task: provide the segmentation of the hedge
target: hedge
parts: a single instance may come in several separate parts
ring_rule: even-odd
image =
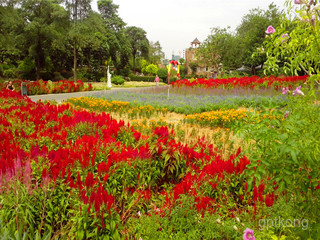
[[[154,82],[155,78],[155,76],[140,76],[130,75],[130,79],[131,81],[146,82]],[[160,79],[160,83],[161,82],[164,80]]]

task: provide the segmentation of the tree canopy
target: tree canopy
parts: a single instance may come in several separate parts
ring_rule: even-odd
[[[15,77],[31,79],[49,79],[70,78],[73,70],[75,81],[77,77],[77,71],[79,77],[94,80],[99,80],[106,62],[116,71],[128,74],[127,69],[136,67],[129,64],[132,57],[134,63],[136,57],[142,57],[154,64],[158,64],[162,55],[161,47],[159,41],[151,45],[144,30],[135,26],[126,27],[126,24],[118,14],[118,5],[114,4],[112,0],[98,0],[98,12],[91,11],[91,0],[0,0],[0,77]]]
[[[278,10],[275,4],[270,4],[267,10],[263,10],[259,8],[252,9],[250,12],[243,17],[241,22],[234,32],[230,31],[230,28],[222,28],[216,27],[212,28],[211,33],[199,48],[198,55],[198,59],[205,65],[218,69],[220,63],[222,64],[224,69],[228,70],[240,68],[243,65],[254,69],[254,67],[264,63],[266,57],[258,57],[252,58],[252,53],[264,42],[266,34],[265,31],[269,25],[279,26],[283,12]]]

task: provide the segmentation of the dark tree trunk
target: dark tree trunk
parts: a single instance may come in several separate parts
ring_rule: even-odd
[[[39,35],[39,39],[36,48],[36,76],[37,80],[41,79],[41,71],[45,65],[45,58],[43,50],[41,43],[41,40]]]
[[[73,67],[74,79],[75,83],[77,80],[77,52],[76,45],[76,41],[74,41],[73,51],[74,59]]]
[[[75,37],[73,44],[73,49],[74,61],[73,66],[74,80],[76,83],[77,79],[77,52],[76,43],[76,39]],[[74,28],[76,29],[77,22],[78,16],[78,0],[75,0],[74,9]]]

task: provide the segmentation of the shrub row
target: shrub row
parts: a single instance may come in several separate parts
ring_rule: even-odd
[[[154,82],[155,78],[155,76],[136,76],[132,74],[130,74],[130,79],[131,81],[146,82]],[[161,82],[164,80],[160,79]]]

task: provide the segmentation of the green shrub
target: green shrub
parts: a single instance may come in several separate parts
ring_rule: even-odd
[[[135,81],[133,79],[137,76],[132,73],[131,72],[128,76],[130,80],[128,81]]]
[[[118,76],[116,75],[117,76],[113,76],[111,79],[112,84],[119,85],[123,85],[125,81],[123,77],[122,76]]]
[[[80,79],[86,79],[90,81],[92,81],[99,82],[102,77],[104,77],[105,73],[104,74],[104,69],[99,67],[93,67],[91,68],[85,67],[83,68],[79,68],[77,72],[77,78]]]
[[[3,76],[7,78],[15,78],[16,77],[16,73],[15,73],[14,69],[7,69],[9,70],[4,70],[3,72]]]
[[[131,81],[146,82],[154,82],[155,78],[155,76],[132,76],[132,74],[130,78],[131,80]]]
[[[62,73],[61,74],[63,78],[61,79],[69,79],[73,76],[73,72],[71,71],[64,70],[60,72]]]
[[[194,197],[190,197],[185,195],[181,195],[176,204],[171,210],[166,209],[163,215],[152,211],[148,215],[143,214],[138,218],[131,218],[128,224],[129,230],[129,235],[135,237],[135,239],[177,239],[181,240],[198,239],[240,239],[241,233],[234,230],[235,220],[233,219],[227,219],[223,220],[223,224],[220,224],[216,221],[222,217],[218,215],[212,215],[205,213],[203,216],[197,212],[194,201],[195,201]]]
[[[181,79],[185,78],[185,77],[187,74],[187,70],[188,70],[186,66],[184,65],[180,65],[180,75]]]
[[[148,64],[150,65],[147,65],[144,72],[147,74],[149,74],[156,75],[158,70],[158,67],[157,66],[153,64]]]
[[[178,77],[175,76],[170,78],[170,83],[174,82],[178,80]]]
[[[117,70],[116,73],[118,75],[125,76],[123,77],[128,77],[131,73],[130,68],[126,67],[127,68]]]
[[[157,71],[157,75],[160,76],[158,77],[164,80],[165,81],[167,81],[168,73],[167,69],[165,68],[161,68]]]
[[[54,76],[55,75],[51,75],[53,74],[47,71],[41,71],[40,74],[40,78],[44,80],[52,80]]]
[[[4,64],[0,64],[0,76],[5,76],[3,74],[5,70],[7,70],[11,68],[15,68],[14,67],[13,65]]]
[[[54,81],[58,81],[63,79],[63,77],[60,72],[54,72],[54,74],[52,75],[54,75],[52,80]]]
[[[100,82],[107,82],[107,78],[106,77],[102,77],[100,80]]]
[[[184,78],[189,79],[197,77],[193,74],[189,74],[184,76],[186,77]]]
[[[20,76],[22,79],[31,80],[35,80],[36,78],[36,72],[35,63],[32,59],[28,58],[25,58],[24,60],[19,63],[18,68],[19,73],[20,71]]]

